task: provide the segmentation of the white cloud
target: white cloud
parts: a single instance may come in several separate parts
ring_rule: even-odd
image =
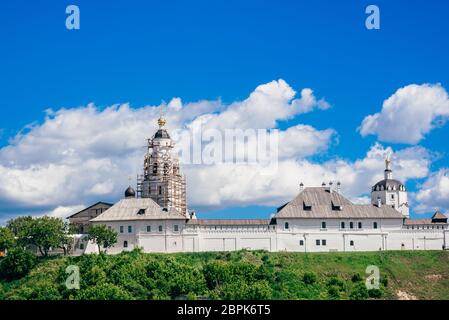
[[[59,206],[49,212],[47,212],[43,215],[65,219],[71,215],[84,209],[86,207],[82,205],[78,205],[76,206],[71,206],[67,207],[63,206]]]
[[[221,164],[200,168],[194,166],[186,168],[189,183],[196,187],[190,190],[191,204],[195,206],[218,206],[258,204],[277,206],[292,199],[299,191],[299,185],[302,181],[306,186],[320,186],[322,182],[341,181],[342,185],[342,192],[351,199],[358,203],[366,203],[366,197],[375,183],[383,178],[384,161],[387,154],[391,153],[393,157],[393,171],[396,178],[405,182],[410,179],[422,178],[427,176],[432,157],[423,147],[411,147],[394,152],[391,148],[386,148],[379,144],[375,144],[367,153],[365,157],[352,162],[340,159],[329,160],[321,164],[311,162],[310,160],[289,158],[281,160],[278,164],[278,170],[270,174],[260,174],[265,169],[255,165],[237,165]]]
[[[30,125],[11,140],[8,146],[0,149],[0,203],[33,209],[40,208],[46,211],[50,208],[56,208],[52,214],[61,215],[74,208],[100,200],[118,198],[127,186],[129,177],[135,177],[142,169],[146,140],[156,129],[160,106],[148,106],[135,109],[126,104],[100,108],[90,103],[88,106],[69,109],[47,110],[44,123]],[[325,100],[315,98],[311,89],[302,89],[300,98],[295,98],[296,93],[285,81],[279,80],[257,87],[247,99],[226,105],[219,101],[202,101],[184,104],[180,98],[174,98],[166,105],[169,130],[190,127],[196,122],[202,122],[204,127],[225,129],[240,128],[275,128],[277,122],[316,109],[326,109],[330,106]],[[287,162],[282,167],[287,167],[297,159],[325,151],[335,135],[333,129],[319,130],[307,125],[298,125],[281,132],[280,138],[283,143],[281,157]],[[208,173],[212,181],[230,171],[238,171],[240,167],[236,166],[222,171],[218,170],[211,173],[209,168],[198,167],[187,172],[188,177],[189,199],[193,205],[221,204],[231,199],[229,203],[249,203],[255,199],[263,199],[264,195],[257,191],[265,192],[267,180],[259,179],[251,192],[232,202],[236,197],[232,191],[232,182],[227,187],[221,180],[222,200],[196,193],[194,180]],[[240,181],[253,181],[251,174],[257,175],[257,172],[243,170],[237,173],[241,176]]]
[[[449,212],[449,168],[443,168],[438,171],[431,174],[427,180],[420,186],[420,190],[415,194],[415,199],[418,204],[415,210],[418,212],[432,212],[436,210],[441,210],[444,212]]]
[[[126,104],[116,105],[101,109],[91,104],[86,107],[69,109],[47,110],[44,123],[32,125],[12,139],[7,147],[0,149],[0,204],[25,208],[40,208],[51,215],[64,217],[81,209],[83,205],[102,200],[117,199],[128,185],[128,179],[141,172],[146,139],[152,135],[157,127],[156,120],[159,116],[159,106],[148,106],[135,109]],[[363,158],[353,161],[337,158],[318,164],[306,158],[326,151],[336,138],[337,134],[332,128],[320,130],[308,125],[298,124],[281,131],[279,135],[279,159],[277,171],[261,175],[261,168],[254,165],[224,163],[204,166],[186,165],[184,171],[187,177],[189,205],[193,208],[236,206],[254,204],[276,206],[288,201],[298,193],[300,181],[304,182],[306,186],[320,186],[322,181],[341,180],[343,193],[355,202],[366,203],[371,186],[383,177],[384,160],[388,152],[393,154],[393,166],[395,177],[405,182],[410,179],[423,178],[428,175],[432,156],[424,147],[412,147],[394,151],[379,144],[373,145]],[[174,98],[167,105],[168,130],[192,127],[200,122],[204,128],[235,129],[257,128],[268,129],[276,128],[278,122],[315,109],[326,109],[330,106],[325,100],[316,98],[311,89],[303,89],[298,99],[296,93],[284,80],[278,80],[259,86],[247,99],[226,105],[219,101],[202,101],[184,104],[180,98]]]
[[[444,88],[439,84],[426,84],[420,85],[412,84],[397,90],[394,94],[384,101],[381,112],[366,117],[363,121],[359,129],[363,137],[370,134],[376,135],[380,141],[411,144],[415,144],[422,140],[426,134],[436,127],[443,125],[449,117],[449,99],[448,94]]]

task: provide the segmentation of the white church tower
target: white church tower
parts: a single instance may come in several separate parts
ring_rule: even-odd
[[[391,161],[390,156],[387,156],[387,159],[385,160],[386,168],[384,172],[384,179],[375,184],[372,188],[371,199],[372,204],[378,206],[386,205],[394,208],[398,211],[401,212],[404,217],[409,218],[409,206],[408,204],[406,187],[400,181],[393,179],[393,176],[391,168]]]
[[[166,120],[161,116],[158,121],[159,128],[155,135],[148,142],[148,151],[144,159],[144,175],[138,177],[137,190],[138,196],[142,198],[151,198],[163,208],[175,208],[182,214],[189,218],[186,202],[186,184],[185,177],[181,174],[178,156],[172,152],[175,145],[170,136],[165,128]]]

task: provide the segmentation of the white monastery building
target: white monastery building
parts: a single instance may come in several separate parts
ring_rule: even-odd
[[[103,224],[118,233],[118,241],[114,247],[108,249],[108,253],[114,253],[141,248],[146,252],[184,252],[252,250],[308,252],[403,250],[441,250],[448,249],[449,233],[447,217],[437,211],[430,219],[410,219],[406,187],[400,181],[394,180],[391,168],[391,160],[387,159],[384,179],[373,186],[371,192],[371,204],[354,204],[340,193],[340,184],[324,184],[320,187],[306,187],[301,183],[299,193],[294,199],[279,208],[271,219],[263,220],[217,220],[197,219],[194,213],[188,211],[186,201],[186,181],[181,172],[179,160],[173,153],[174,144],[165,128],[165,120],[161,117],[159,121],[159,129],[153,137],[148,140],[148,151],[144,159],[144,174],[138,177],[137,192],[131,186],[126,190],[124,198],[114,205],[99,203],[69,217],[71,223],[80,225],[83,233],[92,224]],[[76,244],[75,254],[93,253],[98,251],[96,244],[85,242],[84,236],[80,235]]]

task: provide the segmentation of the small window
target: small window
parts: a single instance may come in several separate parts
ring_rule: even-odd
[[[326,223],[327,222],[323,221],[321,223],[321,229],[326,229]]]
[[[174,225],[174,231],[177,232],[179,231],[179,226],[178,225]]]
[[[124,248],[128,248],[128,241],[124,241],[123,246]]]
[[[128,226],[128,233],[132,233],[132,226]]]
[[[377,222],[373,222],[373,227],[374,229],[378,229],[378,226]]]
[[[80,250],[84,250],[84,243],[80,243],[79,248]]]
[[[289,228],[289,223],[287,222],[285,222],[284,227],[284,229],[288,230]]]
[[[162,193],[162,186],[159,186],[158,191],[159,195],[163,194]]]
[[[151,232],[151,226],[147,226],[146,229],[146,230],[148,233]]]
[[[395,195],[393,194],[391,194],[391,200],[394,200],[395,199]]]
[[[323,239],[324,240],[321,240],[322,245],[325,246],[327,245],[327,240]]]
[[[159,232],[162,232],[163,230],[163,226],[161,225],[160,224],[158,228]]]
[[[350,229],[353,229],[354,227],[354,226],[353,222],[350,222]]]
[[[358,222],[358,228],[361,229],[362,229],[362,222]]]
[[[316,245],[319,246],[320,246],[320,242],[321,243],[319,239],[316,240]]]
[[[300,240],[299,243],[300,246],[303,246],[304,244],[304,240]]]
[[[120,233],[124,233],[124,226],[120,226]]]
[[[345,222],[341,222],[341,229],[345,229]]]
[[[350,240],[350,246],[354,246],[354,241],[352,240]]]

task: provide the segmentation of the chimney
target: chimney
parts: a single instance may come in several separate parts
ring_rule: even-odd
[[[300,184],[300,191],[303,191],[304,189],[304,185],[302,181]]]
[[[322,187],[325,187],[326,185],[326,183],[324,182],[322,182]]]
[[[382,206],[382,202],[380,197],[378,197],[377,200],[377,206],[380,208]]]
[[[329,183],[329,190],[331,194],[333,191],[333,183],[331,180]]]
[[[340,193],[341,191],[341,184],[339,181],[337,184],[337,193]]]

